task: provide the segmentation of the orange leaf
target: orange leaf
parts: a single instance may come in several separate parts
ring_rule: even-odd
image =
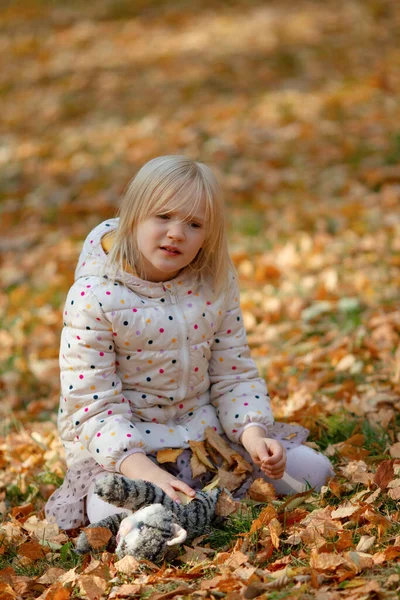
[[[171,448],[167,448],[158,451],[156,457],[158,463],[161,464],[168,462],[170,462],[175,463],[177,459],[183,451],[184,450],[183,448],[177,449]]]
[[[86,533],[86,535],[89,543],[95,550],[99,550],[106,547],[108,543],[112,536],[111,532],[108,528],[104,527],[95,527],[91,528],[89,527],[82,530]]]
[[[374,478],[374,482],[383,490],[387,487],[388,483],[394,478],[394,460],[386,460],[379,465]]]
[[[48,588],[45,598],[45,600],[69,600],[71,594],[71,590],[64,586],[60,583],[55,583]]]
[[[267,482],[263,478],[259,478],[254,480],[249,489],[248,494],[251,499],[260,502],[270,503],[277,498],[275,489],[273,485]]]
[[[38,542],[33,541],[27,542],[22,544],[18,549],[18,553],[24,556],[33,560],[44,558],[45,554],[44,548]]]
[[[271,535],[271,539],[274,546],[277,550],[279,547],[280,541],[279,536],[280,536],[282,532],[282,528],[280,523],[279,522],[276,518],[272,518],[268,525],[269,530]]]
[[[270,521],[277,516],[276,509],[272,506],[268,506],[259,514],[258,518],[253,521],[250,530],[250,535],[254,533],[259,529],[269,524]]]

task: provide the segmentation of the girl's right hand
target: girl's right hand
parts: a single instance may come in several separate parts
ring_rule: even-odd
[[[188,485],[161,468],[157,465],[143,453],[134,453],[127,457],[122,463],[120,468],[121,474],[133,480],[137,479],[141,479],[155,484],[159,487],[174,501],[181,502],[177,491],[182,492],[191,498],[195,496],[196,492]]]

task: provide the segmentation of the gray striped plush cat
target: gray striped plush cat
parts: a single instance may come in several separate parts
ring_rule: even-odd
[[[119,559],[128,554],[138,559],[147,559],[153,562],[159,562],[174,555],[173,547],[185,541],[190,541],[207,531],[215,516],[215,508],[221,489],[214,489],[211,493],[197,492],[195,498],[187,505],[179,505],[166,495],[163,490],[154,484],[141,480],[131,480],[121,475],[110,473],[95,483],[95,493],[106,502],[127,510],[127,512],[113,515],[90,525],[89,528],[98,527],[105,527],[111,530],[113,537],[107,549],[116,551]],[[78,538],[76,549],[80,554],[93,550],[84,531]]]

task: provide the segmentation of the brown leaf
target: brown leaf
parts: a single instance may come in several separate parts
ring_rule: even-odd
[[[259,529],[269,524],[270,521],[277,516],[277,512],[273,506],[268,506],[262,510],[258,517],[252,523],[250,530],[250,535],[254,533]]]
[[[193,593],[193,588],[186,586],[182,586],[168,592],[162,593],[151,593],[151,600],[169,600],[170,598],[174,598],[178,596],[188,596],[192,591]]]
[[[207,472],[207,468],[204,463],[201,462],[196,454],[193,453],[190,459],[190,463],[192,475],[193,480],[194,479],[198,477]]]
[[[391,446],[389,451],[391,456],[395,459],[399,459],[400,457],[400,442],[397,442]]]
[[[388,483],[393,479],[394,475],[394,460],[386,460],[379,464],[379,465],[374,478],[374,482],[383,490],[387,487]]]
[[[217,516],[223,516],[225,517],[230,515],[237,511],[240,506],[240,502],[233,500],[232,496],[223,489],[218,498],[215,511]]]
[[[44,558],[45,554],[44,548],[38,542],[33,541],[27,542],[21,545],[18,550],[18,553],[32,560],[36,560],[39,559]]]
[[[97,576],[89,575],[83,575],[79,577],[77,582],[79,587],[80,592],[84,594],[89,600],[99,600],[102,598],[107,586],[107,582],[103,579]]]
[[[231,457],[234,465],[236,462],[236,464],[233,469],[234,473],[239,475],[245,473],[250,473],[253,471],[253,467],[238,453],[234,452]]]
[[[346,560],[343,557],[336,553],[320,553],[318,550],[314,549],[311,551],[310,566],[319,571],[333,571],[337,569],[340,565],[346,564]]]
[[[17,598],[17,594],[16,593],[10,586],[10,585],[4,582],[0,582],[0,600],[13,600]]]
[[[205,447],[205,441],[198,442],[190,440],[189,445],[194,455],[196,455],[199,461],[205,465],[210,471],[215,471],[214,465],[210,462],[208,458],[207,459],[208,454]]]
[[[277,498],[275,489],[273,485],[267,482],[263,478],[259,478],[254,480],[249,489],[248,494],[251,499],[259,502],[270,503]]]
[[[63,584],[59,582],[52,584],[44,594],[40,596],[39,600],[69,600],[72,590],[66,587],[63,587]]]
[[[168,462],[175,463],[177,459],[184,450],[183,448],[178,449],[170,448],[165,448],[167,449],[162,449],[157,452],[156,458],[158,463],[161,464]]]
[[[188,546],[184,546],[185,552],[178,557],[178,560],[185,563],[198,563],[203,561],[207,559],[207,555],[203,551],[202,549],[198,547],[192,548]]]
[[[280,540],[280,536],[282,532],[282,527],[277,518],[272,518],[268,525],[268,526],[270,533],[272,542],[275,548],[277,549],[279,548]]]
[[[234,551],[224,563],[224,565],[232,569],[236,569],[249,561],[249,557],[245,554],[239,551],[235,552]]]
[[[124,598],[125,597],[130,598],[141,594],[143,586],[142,584],[124,584],[118,587],[114,587],[109,595],[109,600],[120,598]]]
[[[229,471],[225,471],[224,469],[218,469],[218,477],[219,481],[218,484],[220,488],[225,488],[230,491],[232,491],[238,488],[247,476],[245,474],[239,475]]]
[[[92,527],[94,528],[87,527],[82,529],[86,534],[89,544],[96,550],[100,550],[106,547],[108,543],[112,536],[111,532],[108,528],[104,527]]]
[[[140,564],[133,556],[127,555],[117,562],[114,565],[117,571],[121,572],[127,575],[129,575],[139,570]]]
[[[47,584],[51,584],[56,583],[59,578],[65,573],[65,570],[57,567],[53,567],[49,569],[37,580],[40,583]]]
[[[235,453],[232,449],[212,427],[207,427],[205,430],[205,438],[208,444],[222,456],[230,466],[232,463],[232,455]]]

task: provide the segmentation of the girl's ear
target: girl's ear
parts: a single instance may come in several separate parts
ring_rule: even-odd
[[[187,534],[186,530],[177,524],[174,523],[172,526],[174,535],[174,537],[170,540],[166,542],[167,546],[171,546],[182,543],[186,540],[187,536]]]

